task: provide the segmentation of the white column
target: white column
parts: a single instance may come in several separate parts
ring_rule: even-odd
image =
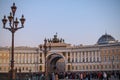
[[[20,63],[20,53],[18,53],[18,63]]]
[[[32,61],[31,59],[32,63],[35,63],[34,56],[33,52],[31,55],[32,57]]]
[[[42,53],[42,62],[46,63],[45,62],[45,54]]]
[[[31,52],[30,54],[30,59],[31,57],[30,62],[31,63],[33,63],[33,56]]]
[[[72,51],[72,57],[71,55],[72,61],[73,63],[74,61],[74,53]]]
[[[76,62],[78,62],[78,52],[76,52],[76,60],[77,58]]]
[[[72,62],[72,52],[70,52],[70,62]]]
[[[28,63],[28,53],[26,53],[26,63]]]
[[[38,60],[38,64],[40,61],[40,53],[38,51],[38,56],[37,54]]]
[[[95,51],[95,62],[97,62],[97,51]]]
[[[25,51],[24,54],[24,59],[23,63],[25,63]]]
[[[82,52],[80,52],[80,62],[82,62]]]
[[[67,64],[68,62],[68,52],[66,52]]]
[[[100,52],[99,50],[98,53],[99,61],[101,61],[101,57]]]
[[[86,50],[84,53],[84,58],[86,63]]]
[[[15,63],[19,63],[16,61],[18,61],[18,57],[16,52],[15,55]]]
[[[81,62],[81,52],[79,52],[79,62]]]
[[[26,52],[24,56],[25,60],[24,58],[25,61],[24,61],[26,64],[26,58],[27,60],[26,54]]]
[[[75,53],[74,51],[74,62],[76,61],[75,57],[76,59]]]
[[[30,63],[31,55],[31,53],[28,53],[28,63]]]
[[[91,51],[92,63],[94,58],[93,51]]]
[[[90,52],[88,50],[88,62],[90,62]]]
[[[77,62],[81,62],[79,60],[79,57],[80,53],[78,51],[77,54]]]
[[[83,52],[81,52],[80,56],[81,54],[81,62],[83,62]]]
[[[22,54],[20,52],[20,64],[22,61]]]

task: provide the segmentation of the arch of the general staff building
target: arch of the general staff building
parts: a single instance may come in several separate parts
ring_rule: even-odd
[[[65,59],[66,60],[63,54],[61,53],[52,53],[48,54],[46,58],[47,58],[46,62],[47,60],[46,64],[47,62],[46,66],[47,64],[47,72],[50,73],[54,72],[55,73],[65,72],[65,61],[66,63]]]
[[[57,34],[55,35],[54,36],[52,39],[47,39],[47,47],[50,43],[51,47],[51,50],[47,53],[46,58],[46,66],[47,70],[46,68],[48,74],[49,73],[54,73],[52,72],[56,73],[65,72],[66,70],[65,71],[66,67],[67,59],[66,60],[64,51],[61,50],[63,50],[68,46],[70,45],[65,43],[64,44],[64,39],[60,38],[61,39],[57,38]],[[44,44],[40,44],[43,46],[44,46]]]

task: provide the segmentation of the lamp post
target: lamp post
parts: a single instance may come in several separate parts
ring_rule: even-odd
[[[10,60],[11,64],[10,66],[11,68],[10,73],[11,71],[10,76],[10,80],[14,80],[14,76],[15,77],[13,73],[14,73],[14,33],[19,29],[24,28],[24,25],[25,19],[23,14],[21,18],[20,17],[21,27],[18,27],[19,22],[17,18],[15,20],[15,14],[17,7],[16,7],[14,2],[12,7],[11,5],[11,9],[12,13],[11,11],[9,17],[8,15],[8,20],[7,20],[5,15],[4,18],[2,20],[3,24],[3,28],[9,30],[12,34],[12,42],[11,55],[11,62]],[[9,27],[6,27],[6,24],[9,19]]]
[[[48,46],[47,43],[47,41],[45,37],[44,43],[43,47],[41,44],[39,47],[42,52],[43,50],[43,52],[45,56],[45,75],[47,78],[47,67],[46,69],[47,65],[46,62],[46,58],[47,52],[51,50],[51,45]]]
[[[21,73],[21,68],[19,68],[19,80],[21,80],[21,76],[22,78]]]

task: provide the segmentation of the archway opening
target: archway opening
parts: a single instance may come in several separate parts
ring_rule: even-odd
[[[56,73],[65,72],[65,61],[63,57],[59,54],[54,53],[54,54],[49,55],[47,59],[47,72],[50,73]]]

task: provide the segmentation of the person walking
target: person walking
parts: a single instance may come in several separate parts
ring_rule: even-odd
[[[107,73],[105,72],[103,72],[103,76],[104,80],[107,80]]]

